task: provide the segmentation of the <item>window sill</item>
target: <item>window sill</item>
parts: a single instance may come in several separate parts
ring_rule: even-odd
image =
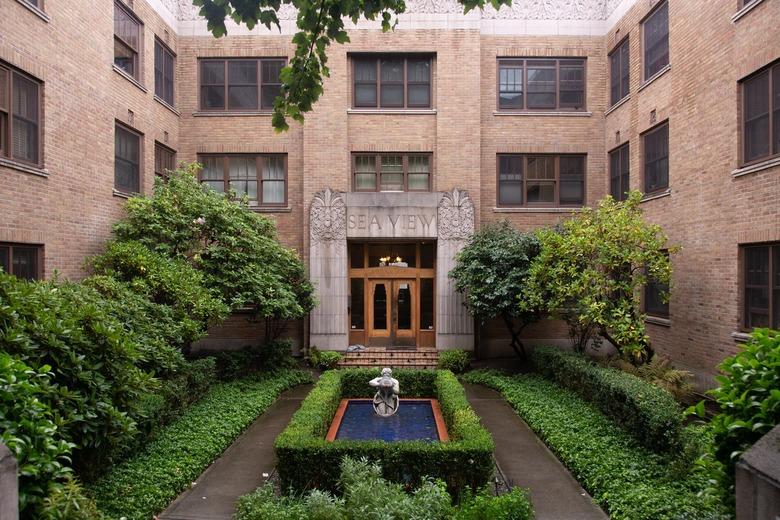
[[[137,195],[138,194],[134,194],[122,191],[115,189],[113,189],[113,196],[125,199],[129,199]]]
[[[120,68],[113,64],[114,71],[126,79],[138,88],[145,93],[149,91],[136,79]]]
[[[751,165],[736,169],[731,172],[732,177],[736,178],[753,173],[774,167],[780,165],[780,157],[773,157]]]
[[[499,213],[569,213],[582,211],[582,207],[494,207],[492,212]]]
[[[154,95],[154,99],[160,104],[176,115],[179,116],[181,115],[179,111],[174,107],[156,95]]]
[[[746,343],[750,341],[751,337],[752,336],[748,333],[739,331],[735,331],[731,333],[731,335],[732,339],[736,342],[742,343]]]
[[[644,195],[640,202],[645,202],[658,199],[672,195],[671,194],[671,188],[664,189],[665,190]]]
[[[50,18],[44,11],[37,7],[29,3],[24,0],[18,0],[16,1],[22,5],[45,22],[49,23]]]
[[[660,70],[642,83],[638,90],[639,93],[652,83],[665,74],[671,69],[671,64],[668,64]]]
[[[10,159],[0,157],[0,166],[7,167],[19,171],[46,178],[49,178],[49,171],[46,169],[27,164]]]
[[[543,111],[505,111],[497,110],[492,112],[494,116],[528,116],[535,117],[533,116],[552,117],[591,117],[593,112],[579,111],[551,111],[547,112]]]
[[[292,209],[291,206],[249,206],[249,210],[260,213],[290,213]]]
[[[657,316],[646,315],[645,320],[646,323],[667,327],[671,327],[671,321],[669,318],[665,318]]]
[[[254,116],[269,117],[273,115],[273,112],[265,110],[263,111],[218,111],[197,111],[192,113],[192,116],[197,117],[223,117],[240,116],[238,117]]]
[[[731,21],[736,22],[747,14],[764,1],[762,0],[753,0],[753,1],[745,5],[741,8],[732,16]]]
[[[604,116],[608,115],[623,105],[627,103],[630,99],[630,93],[623,98],[615,104],[605,111]]]
[[[437,109],[371,109],[350,108],[346,109],[348,114],[361,114],[384,115],[433,115],[437,113]]]

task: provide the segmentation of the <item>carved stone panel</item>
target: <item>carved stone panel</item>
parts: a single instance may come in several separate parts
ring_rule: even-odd
[[[467,192],[456,188],[451,192],[445,192],[438,206],[439,222],[439,239],[446,240],[465,240],[473,234],[474,230],[474,205]]]
[[[316,193],[311,204],[310,215],[310,235],[312,242],[322,242],[327,241],[342,240],[346,238],[346,207],[342,193],[334,192],[329,188],[326,189]]]

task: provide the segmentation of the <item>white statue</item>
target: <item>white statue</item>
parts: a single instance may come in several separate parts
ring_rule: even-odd
[[[399,405],[399,384],[398,380],[392,377],[392,372],[390,368],[383,368],[381,372],[381,376],[373,379],[369,383],[370,387],[378,388],[373,400],[373,406],[375,411],[378,415],[386,417],[391,416],[397,412]]]

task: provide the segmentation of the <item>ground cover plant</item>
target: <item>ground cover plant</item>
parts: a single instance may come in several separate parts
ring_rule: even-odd
[[[167,427],[160,429],[152,441],[134,456],[117,465],[109,472],[88,487],[100,510],[109,517],[145,520],[160,512],[233,442],[236,437],[259,415],[265,411],[282,391],[311,380],[308,373],[297,370],[281,370],[241,380],[214,385],[203,398]]]
[[[365,459],[357,460],[347,457],[341,462],[339,482],[342,495],[336,496],[326,491],[312,490],[301,496],[276,496],[272,485],[268,484],[238,500],[235,520],[404,520],[412,519],[421,520],[524,520],[533,518],[532,507],[525,492],[518,488],[498,497],[491,496],[486,492],[464,498],[458,506],[454,506],[443,482],[426,479],[411,494],[400,484],[387,481],[382,475],[382,469],[379,464],[369,462]]]
[[[464,380],[471,383],[483,384],[501,392],[518,414],[570,470],[575,477],[614,520],[718,519],[724,517],[724,508],[719,502],[698,494],[706,485],[706,477],[690,473],[690,464],[679,464],[681,453],[659,454],[639,444],[635,439],[606,416],[594,405],[573,392],[537,375],[506,376],[494,371],[475,371],[465,374]],[[695,436],[702,435],[703,431],[696,431]]]
[[[493,443],[489,432],[480,425],[479,419],[466,400],[465,391],[452,373],[448,371],[395,370],[392,375],[400,381],[401,397],[432,397],[438,399],[450,438],[448,442],[403,441],[399,442],[339,440],[328,442],[325,437],[341,399],[345,397],[370,397],[374,394],[367,382],[378,375],[376,369],[344,369],[325,372],[294,415],[288,426],[277,438],[275,444],[278,470],[283,491],[301,492],[313,488],[333,492],[337,490],[339,479],[339,466],[345,455],[355,458],[366,457],[370,460],[382,463],[384,477],[391,481],[415,487],[426,477],[439,478],[444,481],[450,491],[458,493],[466,489],[477,490],[487,483],[493,472]]]

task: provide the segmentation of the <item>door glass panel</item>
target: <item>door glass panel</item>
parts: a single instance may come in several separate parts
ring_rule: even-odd
[[[420,279],[420,326],[421,330],[432,330],[434,327],[434,317],[433,310],[434,308],[433,279]]]
[[[351,283],[351,329],[364,329],[364,280],[361,278],[352,278]]]
[[[412,293],[410,284],[406,282],[398,282],[397,311],[397,326],[398,330],[410,330],[412,327]]]
[[[387,292],[385,284],[377,284],[374,286],[373,303],[373,328],[376,330],[387,330]]]

